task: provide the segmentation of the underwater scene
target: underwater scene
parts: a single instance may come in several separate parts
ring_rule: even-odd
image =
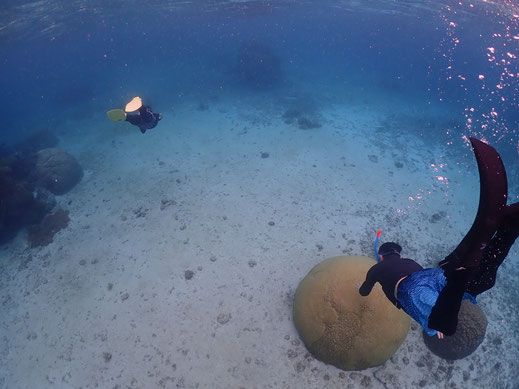
[[[292,0],[199,0],[193,1],[3,0],[0,6],[0,306],[0,388],[380,388],[519,389],[519,244],[514,245],[519,229],[519,147],[519,6],[516,1]]]

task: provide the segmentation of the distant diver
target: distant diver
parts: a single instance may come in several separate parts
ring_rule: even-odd
[[[506,205],[508,193],[506,172],[500,156],[494,148],[474,138],[470,138],[478,165],[480,180],[480,197],[478,211],[472,227],[454,251],[439,263],[439,268],[424,269],[413,260],[402,258],[400,254],[402,247],[395,242],[383,243],[378,251],[380,262],[371,267],[367,274],[366,279],[359,289],[361,296],[368,296],[376,282],[380,283],[386,296],[397,308],[402,309],[422,326],[429,336],[437,335],[441,339],[445,335],[453,335],[456,331],[461,303],[462,299],[469,299],[476,303],[476,296],[488,290],[494,286],[498,269],[504,260],[519,234],[519,203]]]
[[[144,106],[141,98],[137,96],[132,99],[126,106],[124,110],[120,109],[108,110],[107,115],[110,120],[114,122],[127,121],[134,125],[138,126],[143,135],[147,130],[154,128],[162,118],[162,114],[153,113],[151,107]]]

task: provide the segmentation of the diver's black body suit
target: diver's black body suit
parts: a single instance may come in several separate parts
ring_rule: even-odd
[[[147,107],[143,104],[138,110],[131,112],[126,113],[126,120],[132,124],[138,126],[143,135],[146,131],[146,130],[154,128],[158,122],[161,118],[160,114],[153,113],[151,107]]]
[[[410,259],[401,258],[398,253],[384,255],[384,260],[371,267],[366,276],[366,279],[359,289],[359,293],[363,296],[369,295],[375,283],[379,281],[386,296],[397,308],[402,308],[395,296],[395,287],[397,283],[401,278],[409,275],[417,271],[423,270],[423,267],[416,262]]]

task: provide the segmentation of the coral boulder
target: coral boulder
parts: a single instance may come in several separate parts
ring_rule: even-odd
[[[458,325],[455,333],[451,336],[446,336],[442,339],[428,336],[424,330],[423,335],[425,344],[433,353],[442,358],[449,360],[455,360],[463,358],[471,354],[477,349],[484,339],[488,322],[484,313],[479,306],[467,300],[463,300],[460,311],[458,315]]]
[[[72,189],[81,179],[83,174],[82,168],[73,156],[66,152],[58,148],[47,148],[41,150],[36,153],[36,164],[34,170],[34,181],[39,185],[45,188],[57,196],[65,193]]]
[[[376,262],[368,257],[356,256],[342,256],[328,259],[315,266],[301,282],[296,290],[293,311],[295,326],[309,351],[318,359],[344,370],[360,370],[382,364],[394,354],[406,337],[411,319],[403,311],[398,309],[387,299],[380,286],[376,284],[369,296],[364,297],[359,294],[358,289],[364,280],[367,272]]]
[[[269,89],[278,86],[283,82],[284,76],[281,67],[281,63],[280,59],[273,48],[263,43],[253,40],[243,42],[240,46],[238,56],[237,72],[243,84],[248,87],[254,89]]]
[[[53,206],[52,197],[47,196],[43,196],[38,193],[35,197],[32,187],[26,183],[16,181],[10,174],[8,167],[0,167],[0,243],[6,242],[15,236],[18,230],[24,226],[29,224],[38,223]]]

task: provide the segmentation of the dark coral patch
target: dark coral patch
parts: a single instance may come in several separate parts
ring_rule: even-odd
[[[67,227],[70,220],[68,211],[62,209],[58,209],[52,214],[45,217],[39,224],[29,227],[29,232],[28,239],[30,247],[45,246],[53,242],[54,235],[61,230]]]

